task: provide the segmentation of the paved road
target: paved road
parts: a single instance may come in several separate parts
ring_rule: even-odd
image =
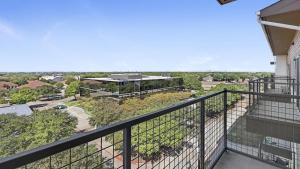
[[[90,115],[87,114],[82,108],[74,106],[72,106],[67,108],[67,112],[72,116],[76,117],[78,119],[78,123],[76,127],[76,131],[88,131],[92,129],[94,129],[94,127],[89,124],[89,119]]]

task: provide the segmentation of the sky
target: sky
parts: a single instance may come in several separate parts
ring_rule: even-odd
[[[12,72],[54,71],[82,71],[86,72],[93,71],[273,71],[274,67],[269,64],[274,59],[261,27],[257,21],[256,12],[265,7],[277,1],[275,0],[240,0],[227,6],[221,6],[214,0],[25,0],[0,0],[0,72]]]

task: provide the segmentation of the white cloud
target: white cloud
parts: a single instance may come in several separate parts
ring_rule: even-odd
[[[18,39],[19,37],[16,32],[14,28],[6,23],[0,21],[0,35],[9,36],[9,37]]]

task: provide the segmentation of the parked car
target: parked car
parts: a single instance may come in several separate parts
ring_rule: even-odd
[[[59,100],[63,99],[63,96],[59,95],[49,95],[47,96],[43,96],[38,100],[42,101],[46,101]]]
[[[67,106],[65,105],[58,105],[54,107],[54,109],[59,110],[67,109]]]

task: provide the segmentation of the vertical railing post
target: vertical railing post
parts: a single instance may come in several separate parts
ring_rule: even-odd
[[[271,89],[275,89],[275,77],[273,75],[271,78]]]
[[[250,80],[248,83],[249,88],[248,86],[249,90],[249,105],[251,105],[251,94],[250,94],[252,91],[253,86],[252,85]],[[226,89],[226,93],[227,95],[227,91]],[[227,97],[226,98],[227,100]]]
[[[259,93],[259,81],[261,80],[257,79],[256,84],[256,93]],[[256,100],[255,104],[258,104],[259,95],[256,95],[256,99],[255,102]]]
[[[123,163],[124,169],[131,169],[131,127],[126,127],[123,131]]]
[[[198,161],[198,169],[204,169],[205,163],[204,165],[205,161],[205,99],[202,99],[200,102],[200,140],[198,141],[199,147],[198,146],[199,150],[198,156],[199,154]]]
[[[262,92],[261,91],[261,79],[259,79],[258,82],[258,93]]]
[[[296,94],[298,98],[300,96],[299,89],[299,79],[297,79],[296,84]],[[297,107],[299,108],[299,98],[296,99],[297,103]]]
[[[224,106],[224,147],[226,151],[227,148],[227,108],[228,110],[227,103],[227,94],[228,92],[226,88],[224,91],[224,104],[223,102]]]
[[[268,83],[268,78],[265,77],[263,80],[264,85],[263,83],[264,89],[264,93],[266,93],[268,89],[268,85],[269,81]]]
[[[288,85],[287,83],[288,87],[287,91],[288,89],[287,93],[288,92],[287,94],[291,94],[291,79],[288,78],[287,81]],[[285,90],[284,92],[286,92]]]
[[[295,79],[291,80],[293,81],[292,84],[292,94],[294,97],[295,93]]]

